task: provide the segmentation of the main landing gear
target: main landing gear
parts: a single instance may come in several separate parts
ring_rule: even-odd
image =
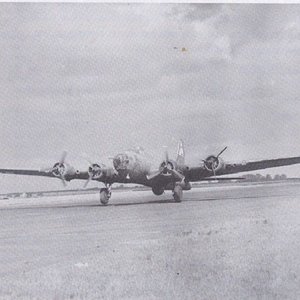
[[[180,184],[176,184],[173,191],[173,197],[176,203],[177,202],[181,202],[183,197],[183,190],[181,185]]]
[[[111,196],[111,185],[106,185],[106,187],[105,188],[101,188],[100,191],[100,200],[101,204],[106,205],[107,205]]]

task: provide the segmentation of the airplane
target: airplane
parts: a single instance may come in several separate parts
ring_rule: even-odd
[[[112,157],[113,163],[113,167],[107,167],[103,164],[90,162],[90,164],[87,171],[81,171],[76,169],[65,161],[67,154],[64,150],[60,159],[51,168],[38,170],[18,169],[0,169],[0,173],[8,174],[51,177],[60,179],[65,186],[66,181],[77,179],[86,181],[84,187],[92,180],[101,182],[106,186],[100,189],[100,201],[102,205],[107,205],[111,196],[111,187],[113,183],[125,183],[138,184],[150,187],[155,195],[162,195],[167,189],[172,191],[175,202],[181,202],[183,198],[183,192],[192,189],[191,182],[215,180],[223,180],[244,179],[240,177],[219,177],[225,175],[276,167],[291,165],[300,163],[300,157],[293,157],[238,163],[227,163],[220,157],[228,147],[223,148],[217,155],[210,155],[197,166],[190,167],[185,164],[185,153],[184,144],[181,139],[178,144],[177,152],[177,156],[175,160],[170,159],[167,151],[165,151],[164,159],[159,165],[156,171],[151,172],[151,165],[142,148],[132,149],[118,154]]]

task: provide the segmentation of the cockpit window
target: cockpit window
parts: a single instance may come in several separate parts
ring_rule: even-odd
[[[127,168],[128,164],[129,164],[130,160],[127,154],[120,154],[116,156],[113,161],[113,166],[114,164],[115,169],[123,169]]]

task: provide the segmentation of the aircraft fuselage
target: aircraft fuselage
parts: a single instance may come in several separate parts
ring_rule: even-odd
[[[120,177],[125,179],[127,178],[131,178],[140,177],[141,175],[145,175],[149,174],[151,165],[150,164],[143,155],[143,154],[133,151],[126,151],[123,153],[117,154],[113,159],[113,165],[115,169]]]

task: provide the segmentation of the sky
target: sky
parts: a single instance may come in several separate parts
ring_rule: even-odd
[[[64,149],[68,151],[68,162],[81,169],[87,169],[88,164],[81,156],[86,155],[92,160],[110,164],[109,157],[129,148],[142,145],[158,165],[163,155],[163,146],[169,146],[170,156],[175,155],[177,139],[185,139],[187,163],[196,166],[208,155],[217,153],[226,145],[229,149],[223,154],[224,161],[252,160],[300,155],[300,129],[298,125],[300,116],[299,86],[300,78],[300,5],[230,4],[163,4],[43,3],[0,3],[0,121],[0,167],[5,168],[22,168],[37,169],[55,164]],[[62,187],[60,180],[22,176],[0,175],[0,192],[12,191],[58,189]],[[295,176],[300,173],[300,165],[269,171]],[[70,182],[69,189],[81,186],[81,182]]]

